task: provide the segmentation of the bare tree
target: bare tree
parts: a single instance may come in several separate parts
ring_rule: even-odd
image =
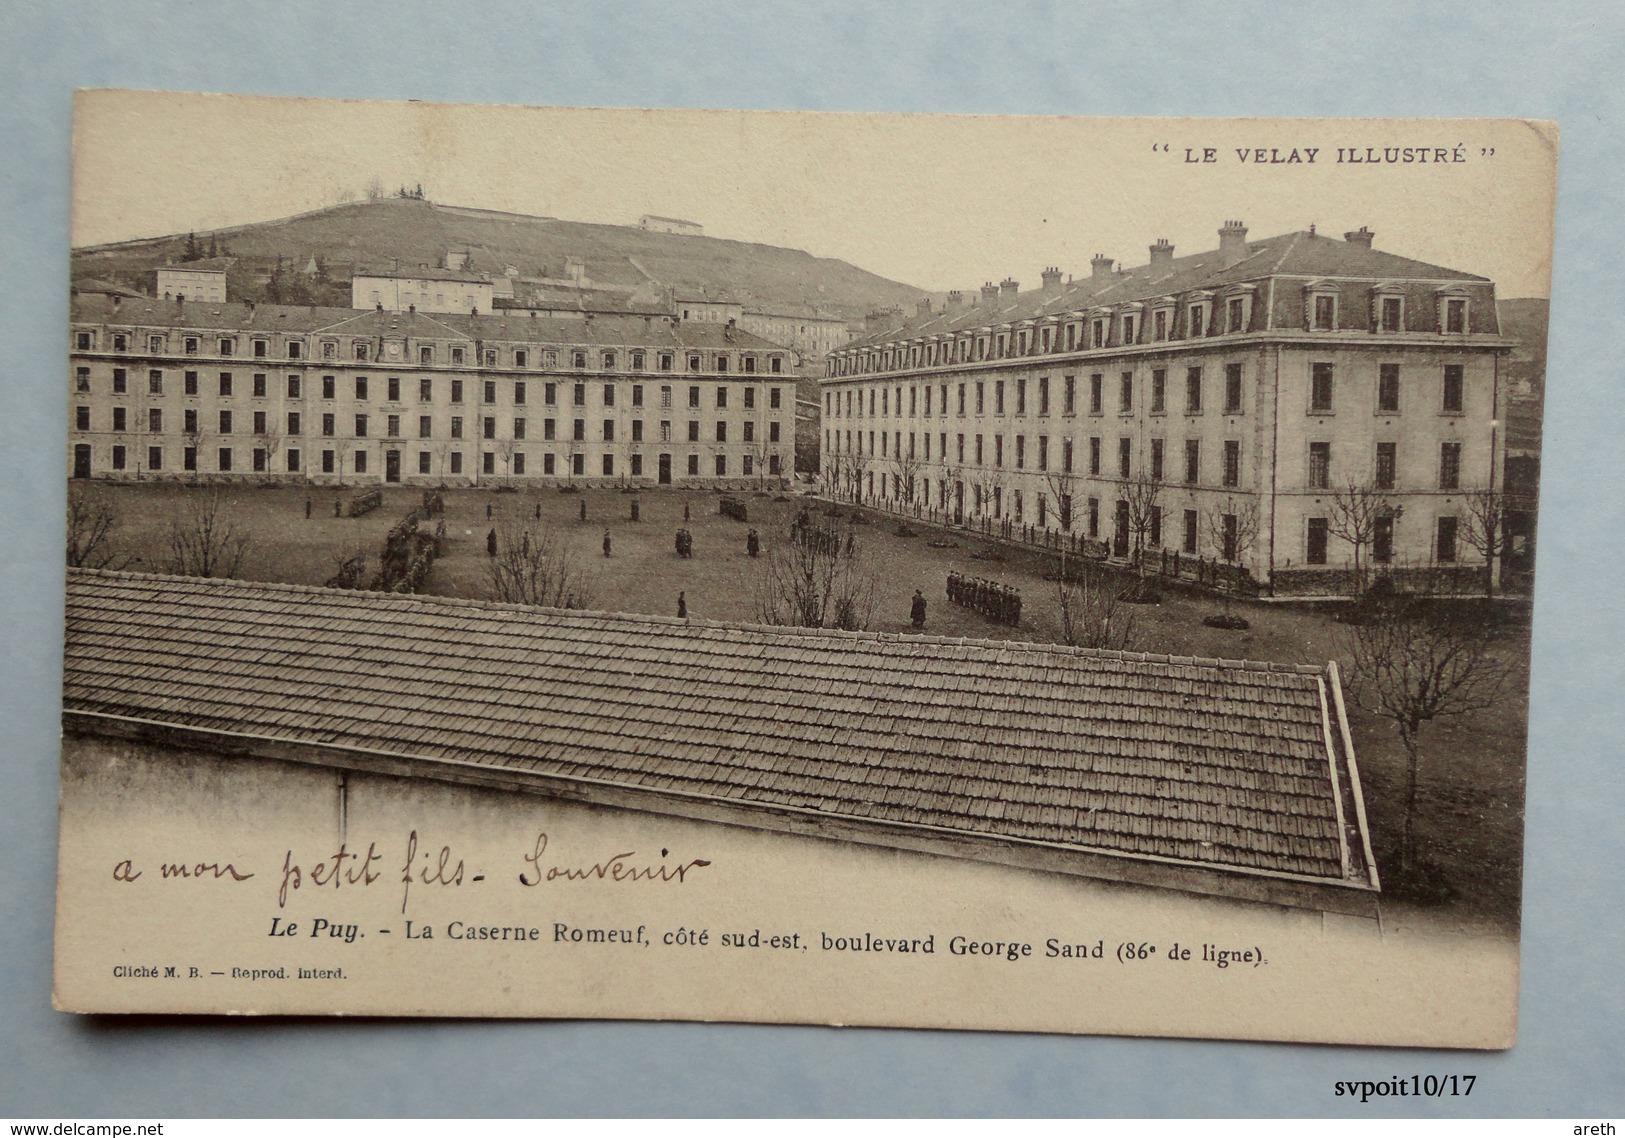
[[[824,467],[827,486],[832,497],[838,495],[845,486],[846,460],[845,452],[840,448],[832,446],[824,456]]]
[[[1484,560],[1484,576],[1485,598],[1492,598],[1494,594],[1497,562],[1503,555],[1506,536],[1507,501],[1504,492],[1493,485],[1469,491],[1464,495],[1466,508],[1461,527],[1461,536]]]
[[[1475,614],[1448,605],[1396,597],[1344,632],[1346,650],[1352,659],[1350,688],[1360,707],[1394,721],[1407,757],[1401,854],[1402,868],[1409,868],[1414,854],[1414,837],[1420,762],[1420,732],[1423,725],[1436,719],[1456,717],[1495,705],[1510,674],[1510,665],[1495,655],[1497,646],[1491,626]]]
[[[863,497],[865,478],[872,464],[873,458],[872,454],[866,453],[860,444],[848,455],[847,466],[852,487],[852,501],[861,502]]]
[[[1332,493],[1326,532],[1347,542],[1353,547],[1353,565],[1355,593],[1364,593],[1366,585],[1365,572],[1362,560],[1363,551],[1373,540],[1378,519],[1385,517],[1399,518],[1403,508],[1393,505],[1385,492],[1371,485],[1350,482]]]
[[[1143,552],[1148,543],[1148,536],[1157,523],[1160,513],[1161,480],[1142,470],[1139,474],[1124,483],[1121,500],[1126,504],[1129,529],[1134,538],[1133,558],[1138,576],[1143,578]]]
[[[204,446],[208,436],[201,426],[201,416],[194,416],[184,434],[187,446],[191,453],[191,481],[195,486],[199,481],[199,474]]]
[[[1073,518],[1073,505],[1078,479],[1072,472],[1057,468],[1052,468],[1045,474],[1045,481],[1053,499],[1060,529],[1070,531]]]
[[[380,177],[374,176],[367,183],[364,191],[367,201],[377,201],[383,199],[385,191]]]
[[[1055,594],[1060,614],[1062,641],[1070,646],[1097,649],[1128,651],[1134,648],[1137,638],[1134,608],[1120,599],[1120,592],[1110,580],[1107,572],[1089,559],[1063,556],[1055,585]]]
[[[118,516],[104,493],[77,485],[70,485],[68,496],[66,562],[70,567],[117,570],[125,568],[130,562],[130,556],[115,545],[114,535],[120,524]]]
[[[273,427],[264,432],[261,438],[261,446],[265,455],[265,469],[267,473],[275,473],[275,460],[282,447],[284,440],[280,432]]]
[[[794,542],[776,545],[763,565],[757,588],[757,610],[760,621],[770,625],[859,630],[868,628],[873,619],[876,601],[876,577],[863,564],[860,552],[849,535],[829,545],[816,541]]]
[[[448,438],[439,440],[433,447],[438,461],[440,485],[445,487],[445,478],[450,457],[455,447],[454,441]]]
[[[764,439],[756,439],[750,448],[750,452],[758,479],[758,489],[764,491],[769,464],[769,460],[773,452],[769,443]]]
[[[899,453],[893,462],[903,505],[912,507],[916,495],[918,484],[924,468],[924,464],[911,447],[906,453]]]
[[[512,465],[514,457],[519,448],[519,442],[512,437],[496,441],[496,449],[503,462],[504,482],[512,483]]]
[[[1209,506],[1203,516],[1203,524],[1211,545],[1218,550],[1222,560],[1233,565],[1245,565],[1260,530],[1260,517],[1257,499],[1250,496],[1236,497],[1227,495],[1223,501]]]
[[[252,544],[251,534],[241,527],[218,488],[209,488],[197,496],[181,518],[171,522],[167,542],[170,554],[168,571],[177,575],[199,577],[236,578]]]
[[[493,600],[505,603],[570,608],[591,608],[595,600],[594,582],[578,565],[568,542],[550,529],[531,520],[523,523],[504,522],[499,525],[495,555],[488,558],[488,596]]]

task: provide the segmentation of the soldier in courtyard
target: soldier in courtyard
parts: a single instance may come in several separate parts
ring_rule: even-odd
[[[688,614],[686,600],[686,593],[680,590],[677,605],[678,610],[677,614],[679,618],[686,618]]]
[[[313,509],[313,499],[308,496],[305,505],[305,517],[308,521],[312,517]]]
[[[584,497],[579,500],[579,517],[582,522],[587,521],[587,509],[585,499]]]
[[[493,526],[488,532],[486,543],[487,552],[489,557],[495,557],[497,553],[497,533]]]
[[[611,556],[611,552],[612,544],[610,531],[607,528],[604,532],[602,542],[603,555],[607,558]]]
[[[748,533],[747,538],[747,552],[749,557],[755,558],[759,555],[760,547],[760,541],[757,529],[752,528]]]
[[[916,588],[913,598],[911,608],[911,623],[916,630],[923,630],[926,622],[927,604],[922,592]]]

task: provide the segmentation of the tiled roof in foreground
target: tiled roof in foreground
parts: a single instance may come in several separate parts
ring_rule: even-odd
[[[617,790],[900,832],[1031,846],[1315,883],[1373,888],[1359,787],[1334,669],[1095,652],[1045,645],[756,627],[253,583],[69,570],[64,697],[70,727],[130,721],[430,764]]]

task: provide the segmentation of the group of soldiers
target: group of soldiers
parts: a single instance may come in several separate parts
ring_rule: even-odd
[[[1015,627],[1020,623],[1022,600],[1019,590],[1003,584],[975,577],[967,577],[957,572],[950,572],[947,579],[947,596],[950,602],[973,609],[992,620]]]
[[[820,527],[815,524],[809,510],[803,508],[791,523],[789,536],[792,543],[808,547],[819,553],[833,557],[841,555],[842,541],[840,532],[832,526]],[[855,550],[855,538],[849,531],[845,539],[845,555],[851,557]]]
[[[678,556],[684,558],[693,558],[693,538],[691,532],[685,528],[681,528],[676,531],[675,546]]]

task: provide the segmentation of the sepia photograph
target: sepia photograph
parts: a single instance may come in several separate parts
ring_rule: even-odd
[[[62,1011],[687,1019],[1502,1048],[1516,1040],[1529,675],[1558,136],[1553,123],[1503,120],[1148,119],[536,108],[91,90],[77,95],[67,364],[65,660],[54,1000]]]

